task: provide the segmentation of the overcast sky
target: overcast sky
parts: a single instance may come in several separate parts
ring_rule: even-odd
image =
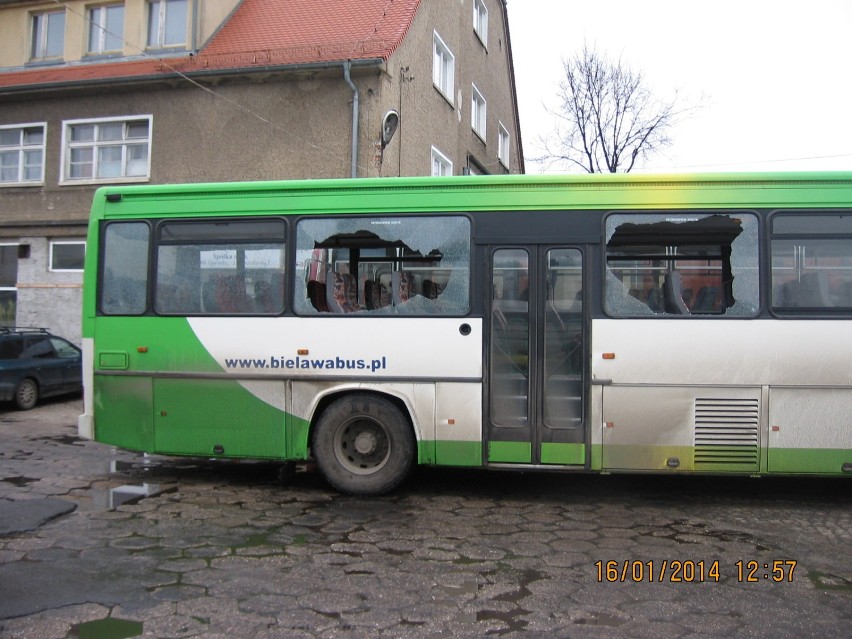
[[[556,124],[543,105],[555,107],[557,86],[563,74],[561,62],[582,49],[584,41],[609,57],[622,60],[636,71],[642,71],[657,97],[672,98],[676,89],[683,105],[701,104],[701,108],[671,131],[674,144],[644,163],[642,172],[704,171],[852,170],[852,0],[717,0],[701,3],[685,0],[507,0],[527,173],[543,172],[543,167],[528,159],[542,153],[536,138],[552,132]]]

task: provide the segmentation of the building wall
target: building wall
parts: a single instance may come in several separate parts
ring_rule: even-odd
[[[43,327],[79,345],[81,341],[82,286],[83,276],[82,272],[57,272],[49,270],[49,242],[54,237],[35,236],[20,238],[20,243],[30,247],[29,257],[18,259],[17,326]]]
[[[21,67],[29,62],[32,33],[32,14],[46,11],[55,11],[61,7],[54,2],[33,0],[0,9],[0,67]],[[201,47],[216,31],[237,6],[240,0],[192,0],[188,3],[191,11],[194,6],[198,10],[187,22],[186,46],[182,49],[189,50]],[[89,8],[99,5],[88,0],[65,0],[65,31],[63,60],[67,62],[78,61],[86,58],[89,29],[87,19]],[[124,38],[126,43],[119,55],[135,57],[147,49],[147,0],[124,0]]]
[[[490,173],[521,172],[518,116],[512,97],[509,54],[504,27],[505,18],[503,0],[486,0],[489,17],[487,48],[473,30],[473,0],[431,0],[422,3],[406,39],[388,63],[387,102],[399,110],[401,123],[397,142],[403,146],[403,159],[396,174],[386,166],[385,174],[426,175],[431,174],[431,146],[435,146],[453,162],[453,174],[460,175],[464,167],[479,165]],[[452,104],[433,83],[433,43],[435,31],[455,56],[455,78]],[[472,131],[471,117],[472,84],[476,85],[487,101],[487,126],[484,140]],[[511,155],[507,166],[498,160],[498,128],[501,121],[511,135]],[[404,148],[417,148],[417,153],[406,154]]]

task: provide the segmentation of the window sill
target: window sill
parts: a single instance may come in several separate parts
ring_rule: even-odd
[[[92,178],[67,180],[61,180],[58,184],[59,186],[92,185],[106,186],[116,184],[150,183],[150,176],[138,176],[140,177],[110,178]]]

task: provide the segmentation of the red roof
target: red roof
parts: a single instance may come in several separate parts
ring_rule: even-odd
[[[92,81],[206,71],[333,62],[348,60],[387,59],[401,43],[422,0],[243,0],[230,18],[197,55],[159,59],[146,58],[113,63],[107,62],[50,67],[7,73],[0,72],[0,87],[18,87]]]

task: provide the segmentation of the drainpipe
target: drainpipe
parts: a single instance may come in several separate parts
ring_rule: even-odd
[[[198,33],[200,17],[199,14],[198,0],[193,0],[192,13],[191,46],[191,52],[194,54],[198,52]]]
[[[356,179],[357,175],[358,141],[359,105],[359,92],[350,75],[351,61],[345,61],[343,67],[345,80],[353,92],[352,115],[352,136],[351,159],[351,177]]]

